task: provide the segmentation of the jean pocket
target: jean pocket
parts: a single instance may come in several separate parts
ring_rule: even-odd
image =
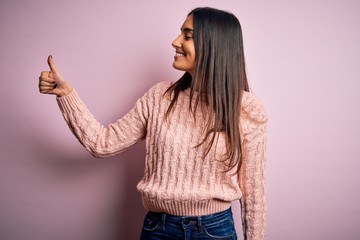
[[[204,231],[207,236],[213,239],[218,239],[225,240],[236,239],[236,232],[232,218],[226,218],[218,222],[210,224],[204,226]]]
[[[161,218],[154,216],[148,213],[145,217],[143,225],[143,229],[147,231],[153,231],[157,229],[160,225],[161,221]]]

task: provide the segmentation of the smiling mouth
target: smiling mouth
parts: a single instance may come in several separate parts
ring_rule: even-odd
[[[187,55],[185,54],[180,52],[176,52],[176,55],[174,56],[179,56],[179,57],[183,56],[183,57]]]

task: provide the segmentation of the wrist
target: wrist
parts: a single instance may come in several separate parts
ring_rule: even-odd
[[[57,96],[58,98],[66,96],[73,91],[73,88],[71,86],[67,85],[68,86],[65,86],[63,90],[58,93],[60,94],[57,94]]]

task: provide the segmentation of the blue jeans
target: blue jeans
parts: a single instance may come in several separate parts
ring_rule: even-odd
[[[201,216],[175,216],[164,213],[148,212],[145,217],[140,239],[143,240],[198,240],[196,239],[207,240],[215,239],[222,240],[236,240],[237,238],[231,208],[227,209],[229,210],[209,215]]]

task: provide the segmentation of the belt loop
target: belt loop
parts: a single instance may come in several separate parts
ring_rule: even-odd
[[[167,213],[163,213],[162,215],[161,224],[161,228],[164,229],[165,228],[166,214]]]
[[[199,232],[203,232],[203,228],[201,218],[201,216],[198,216],[197,219],[197,224],[198,230]]]

